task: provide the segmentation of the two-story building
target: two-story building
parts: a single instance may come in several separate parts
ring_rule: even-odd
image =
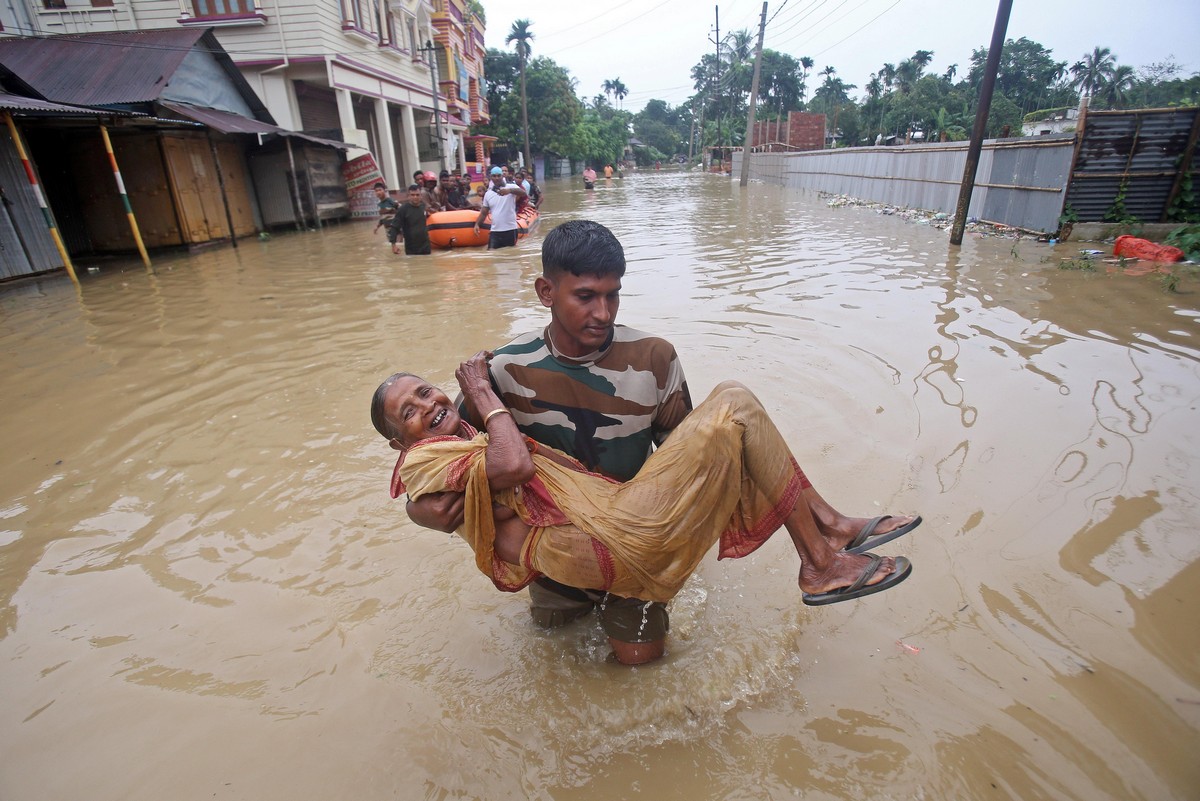
[[[218,39],[280,127],[369,148],[390,188],[405,187],[416,170],[464,169],[473,156],[467,153],[462,138],[471,124],[488,120],[483,79],[484,27],[481,8],[475,0],[131,0],[11,0],[0,6],[0,35],[37,36],[189,27],[214,28]]]

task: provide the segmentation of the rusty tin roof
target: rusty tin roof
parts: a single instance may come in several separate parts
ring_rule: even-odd
[[[197,46],[212,53],[236,81],[245,81],[209,29],[184,28],[43,37],[0,38],[0,62],[48,100],[81,105],[118,105],[150,102],[159,98],[173,75],[190,51]]]

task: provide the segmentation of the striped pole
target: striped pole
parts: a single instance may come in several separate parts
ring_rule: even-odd
[[[40,207],[52,238],[63,261],[66,269],[72,281],[78,285],[78,280],[72,263],[63,243],[30,161],[26,153],[20,136],[10,112],[4,110],[4,118],[10,134],[23,165],[30,185]]]
[[[100,128],[105,148],[116,182],[135,242],[145,266],[149,268],[151,263],[139,230],[135,215],[132,209],[112,147],[110,138],[105,125],[101,124]]]

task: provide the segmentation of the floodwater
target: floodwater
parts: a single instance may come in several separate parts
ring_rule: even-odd
[[[830,208],[816,196],[704,175],[650,173],[596,186],[551,180],[540,231],[515,250],[394,257],[364,223],[185,254],[106,264],[75,287],[62,275],[0,287],[4,464],[0,485],[0,797],[7,801],[253,799],[878,799],[1195,799],[1200,793],[1200,497],[1200,285],[1189,276],[1170,294],[1156,276],[1057,269],[1081,247],[972,236],[954,250],[946,232],[860,208]],[[819,490],[841,509],[858,514],[920,511],[925,525],[882,550],[911,557],[915,574],[899,588],[855,602],[813,609],[800,604],[796,557],[784,535],[742,561],[706,561],[673,604],[668,658],[637,670],[614,665],[594,618],[548,635],[530,625],[524,596],[497,593],[457,538],[417,528],[386,492],[394,454],[369,426],[369,396],[383,376],[404,368],[451,388],[458,360],[546,322],[532,290],[542,233],[580,215],[611,226],[630,257],[620,320],[674,341],[697,399],[726,377],[756,389]]]

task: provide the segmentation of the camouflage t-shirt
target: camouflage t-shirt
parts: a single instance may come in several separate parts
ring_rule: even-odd
[[[625,482],[636,474],[656,444],[660,444],[693,407],[677,352],[667,340],[623,326],[616,326],[609,345],[581,359],[569,358],[554,350],[547,331],[525,334],[496,351],[491,364],[492,382],[501,401],[510,409],[520,430],[538,442],[555,447],[579,459],[588,468]]]

